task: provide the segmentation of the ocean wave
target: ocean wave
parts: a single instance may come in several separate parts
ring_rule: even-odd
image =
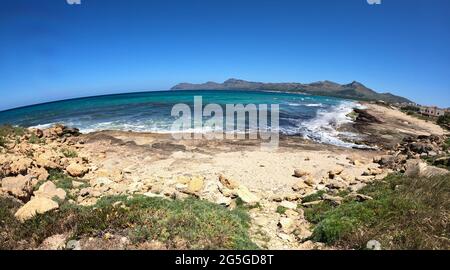
[[[321,109],[317,111],[317,116],[312,119],[298,122],[298,129],[296,132],[301,134],[304,138],[312,140],[317,142],[349,148],[368,148],[368,146],[360,145],[342,140],[341,137],[354,139],[359,137],[359,135],[351,132],[342,132],[338,131],[338,128],[345,124],[353,122],[347,115],[352,112],[355,107],[359,107],[359,103],[345,101],[336,106],[329,109]],[[291,133],[296,131],[292,130],[288,130]]]

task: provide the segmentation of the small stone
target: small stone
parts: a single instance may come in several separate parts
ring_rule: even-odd
[[[310,175],[310,173],[304,170],[298,169],[297,168],[294,172],[294,176],[298,178],[301,178],[305,176]]]
[[[371,240],[367,243],[366,248],[369,250],[382,250],[381,243],[379,241],[375,240]]]
[[[279,223],[279,225],[281,229],[283,232],[288,234],[293,232],[295,228],[295,223],[293,219],[291,218],[285,217],[281,217]]]
[[[330,178],[333,179],[337,176],[341,174],[344,170],[344,167],[340,166],[338,166],[334,168],[328,172]]]
[[[78,164],[70,164],[66,169],[66,170],[70,176],[75,177],[83,177],[89,170],[89,169],[82,165]]]
[[[67,238],[67,236],[63,234],[57,234],[59,235],[54,235],[45,239],[42,243],[39,248],[41,250],[61,250],[65,249],[66,245],[65,243]]]
[[[361,194],[355,193],[350,193],[350,194],[346,196],[357,201],[362,202],[369,200],[373,200],[373,198],[369,196]]]
[[[323,200],[328,201],[335,205],[339,205],[342,204],[343,198],[338,196],[333,196],[326,194],[325,193],[322,197]]]
[[[283,201],[280,203],[280,207],[281,206],[288,209],[295,209],[297,208],[297,204],[289,201]]]
[[[79,241],[73,240],[71,240],[67,242],[66,247],[69,250],[81,250],[81,246]]]
[[[219,178],[220,183],[224,185],[227,188],[232,190],[238,188],[240,185],[238,181],[228,178],[223,175],[220,175]]]

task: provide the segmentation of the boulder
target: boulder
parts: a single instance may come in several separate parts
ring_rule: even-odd
[[[189,182],[187,186],[187,188],[188,192],[193,193],[197,193],[201,191],[203,189],[204,185],[204,177],[193,177]]]
[[[220,175],[219,178],[220,183],[226,187],[227,188],[232,190],[237,188],[241,185],[240,184],[238,181],[228,178],[223,175]]]
[[[249,204],[258,203],[260,200],[257,196],[248,190],[248,188],[242,185],[240,185],[236,190],[236,192],[239,198],[244,202]]]
[[[37,197],[41,197],[51,199],[55,198],[55,197],[61,200],[65,200],[66,196],[66,191],[60,188],[57,188],[53,182],[49,181],[40,186],[38,190],[34,192],[34,196]]]
[[[329,178],[333,179],[334,178],[339,175],[344,171],[344,167],[342,166],[337,166],[328,172],[329,176]]]
[[[45,239],[39,247],[39,250],[61,250],[65,249],[66,245],[67,235],[61,234],[57,234],[59,235],[54,235]]]
[[[38,214],[42,214],[47,212],[58,208],[59,207],[58,203],[50,199],[41,197],[36,197],[38,198],[34,198],[24,205],[15,213],[15,217],[19,220],[23,222],[33,217]]]
[[[285,208],[288,209],[293,209],[291,210],[297,209],[297,204],[293,202],[287,201],[282,201],[280,204],[280,206]]]
[[[281,217],[279,221],[279,226],[283,232],[288,234],[292,233],[295,229],[295,221],[291,218],[285,217]]]
[[[355,193],[350,193],[347,197],[357,201],[362,202],[369,200],[373,200],[373,198],[369,196],[361,194]]]
[[[80,164],[72,163],[66,169],[66,170],[70,176],[75,177],[82,177],[90,170],[84,166]]]
[[[29,167],[31,167],[33,160],[29,158],[20,158],[18,159],[13,161],[10,165],[10,173],[14,175],[22,174],[26,174],[28,170]]]
[[[41,181],[46,181],[48,179],[49,175],[48,171],[44,168],[43,167],[39,168],[37,167],[35,167],[31,169],[29,174],[34,177],[40,182]]]
[[[294,172],[294,176],[298,178],[301,178],[305,176],[310,175],[310,173],[304,170],[298,169],[297,168]]]
[[[322,197],[323,200],[330,202],[335,205],[339,205],[342,204],[343,198],[338,196],[333,196],[326,194],[325,193]]]
[[[1,186],[3,191],[13,196],[22,200],[28,200],[32,192],[33,187],[32,186],[32,182],[31,178],[32,177],[19,175],[19,176],[14,177],[10,177],[4,178],[1,182]]]
[[[450,173],[448,170],[432,166],[429,165],[419,160],[409,160],[406,164],[406,168],[405,175],[409,177],[429,177],[447,175]]]

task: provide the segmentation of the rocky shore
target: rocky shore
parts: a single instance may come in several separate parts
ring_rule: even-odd
[[[11,128],[3,138],[4,142],[0,150],[0,196],[14,199],[19,206],[13,214],[18,221],[24,222],[45,213],[58,212],[62,204],[93,207],[105,196],[141,196],[171,200],[186,200],[192,197],[219,205],[231,210],[245,205],[250,219],[249,231],[251,239],[260,249],[327,249],[332,247],[311,241],[312,225],[306,220],[304,210],[325,201],[338,205],[347,200],[365,201],[373,199],[358,192],[373,181],[381,181],[390,174],[397,172],[413,175],[433,176],[447,174],[447,170],[428,165],[424,160],[429,157],[448,158],[447,138],[444,131],[423,121],[419,122],[392,109],[371,105],[367,111],[359,111],[357,120],[352,128],[365,136],[364,142],[377,147],[378,150],[347,149],[317,144],[299,138],[287,137],[282,139],[279,149],[269,152],[261,150],[258,141],[204,141],[176,141],[167,135],[112,131],[105,131],[81,135],[78,130],[58,125],[44,130]],[[132,245],[127,235],[109,233],[98,236],[71,240],[68,234],[54,235],[35,246],[24,244],[24,248],[61,249],[88,249],[105,248],[104,241],[109,242],[108,248],[162,248],[162,243],[137,247]]]

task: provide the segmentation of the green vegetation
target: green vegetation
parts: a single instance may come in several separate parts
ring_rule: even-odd
[[[307,196],[302,199],[302,203],[307,203],[320,200],[322,199],[322,197],[326,192],[322,190],[321,190],[317,192]]]
[[[282,206],[278,206],[276,210],[277,213],[281,214],[285,214],[285,213],[287,210],[288,209]]]
[[[75,151],[64,148],[64,149],[61,150],[61,153],[67,158],[74,158],[78,157],[77,151],[76,153]]]
[[[28,139],[29,143],[34,144],[44,144],[45,142],[45,140],[40,138],[37,136],[35,135],[37,134],[31,134],[29,140]]]
[[[437,121],[437,125],[438,124],[443,127],[449,130],[450,130],[450,113],[445,113],[445,115],[438,117]]]
[[[21,136],[22,136],[26,133],[26,129],[20,127],[16,127],[9,125],[3,125],[1,126],[0,127],[0,147],[6,147],[6,145],[8,142],[8,138],[15,138]]]
[[[7,249],[21,248],[21,244],[25,242],[32,246],[37,246],[46,238],[56,234],[71,233],[71,239],[78,239],[82,237],[94,237],[107,232],[127,236],[136,244],[154,240],[162,241],[168,248],[181,249],[257,249],[256,245],[252,243],[248,235],[249,218],[246,212],[240,208],[231,211],[221,206],[193,198],[189,198],[183,201],[177,200],[171,201],[159,198],[150,198],[142,196],[136,196],[129,200],[126,196],[104,197],[94,207],[84,207],[71,205],[66,203],[62,204],[59,210],[40,215],[24,223],[19,223],[12,214],[20,206],[10,198],[0,198],[0,230],[5,233],[0,235],[0,248]]]
[[[360,192],[375,199],[362,202],[353,201],[348,199],[342,205],[335,207],[326,202],[305,209],[305,217],[315,225],[312,239],[345,248],[364,249],[367,242],[373,239],[380,241],[384,249],[450,249],[450,229],[449,225],[450,207],[450,175],[431,178],[410,178],[397,175],[393,175],[381,181],[369,185]]]

